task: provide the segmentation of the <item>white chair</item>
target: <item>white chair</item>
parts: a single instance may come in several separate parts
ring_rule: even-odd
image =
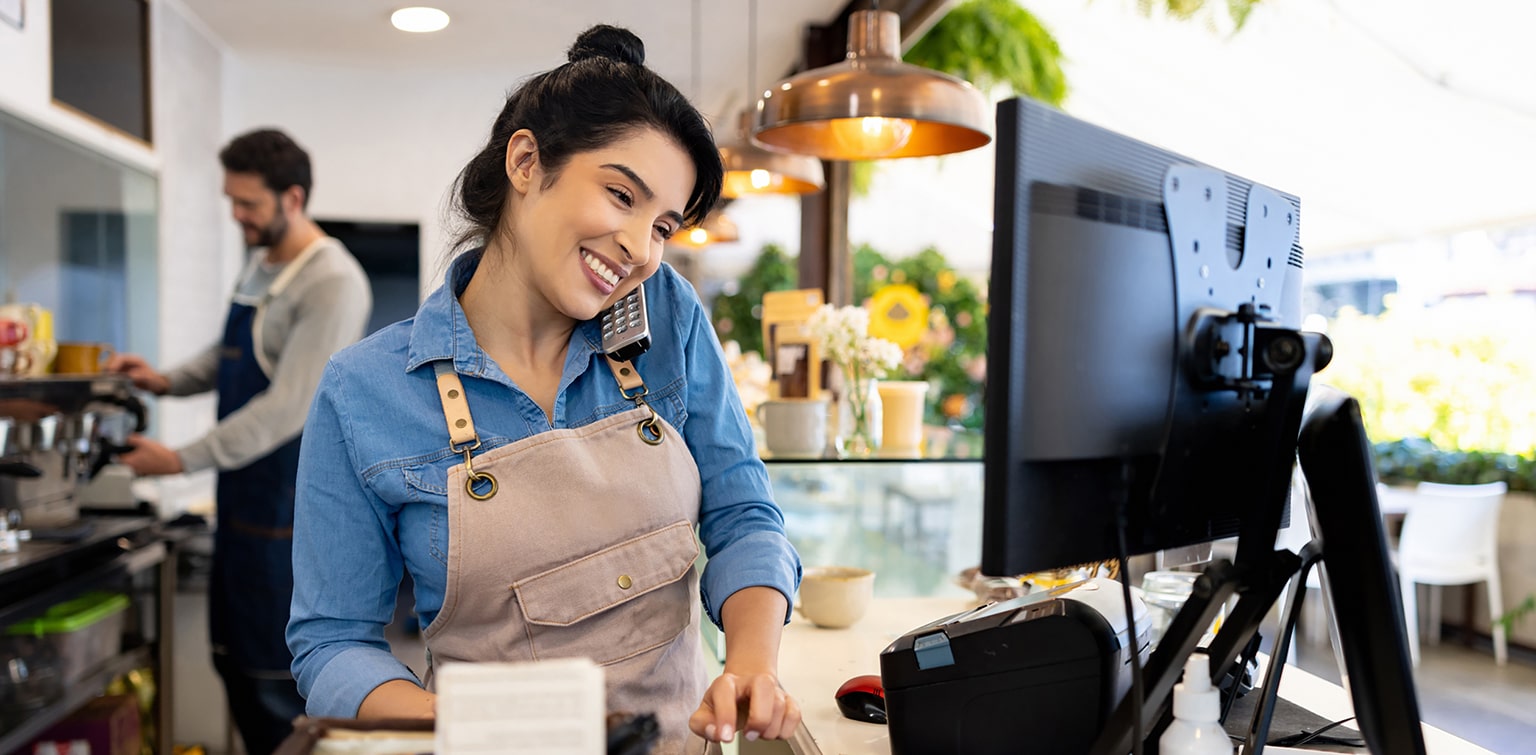
[[[1405,516],[1398,548],[1398,566],[1407,632],[1414,665],[1420,661],[1416,584],[1431,585],[1430,616],[1432,637],[1438,638],[1440,618],[1440,586],[1463,585],[1486,581],[1497,665],[1507,663],[1507,639],[1505,629],[1496,621],[1503,613],[1497,554],[1498,517],[1507,486],[1502,482],[1477,485],[1455,485],[1420,483],[1410,509]]]

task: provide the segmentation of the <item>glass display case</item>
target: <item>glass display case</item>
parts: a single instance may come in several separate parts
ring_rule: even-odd
[[[875,594],[880,597],[963,596],[972,594],[955,581],[962,570],[980,564],[983,466],[979,458],[902,459],[875,459],[767,460],[767,467],[777,501],[784,513],[786,530],[805,567],[829,565],[858,566],[876,571]]]

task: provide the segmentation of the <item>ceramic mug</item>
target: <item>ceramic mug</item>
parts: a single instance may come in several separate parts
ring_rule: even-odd
[[[867,569],[845,566],[823,566],[804,569],[799,591],[800,602],[798,609],[805,617],[818,626],[831,629],[845,628],[857,622],[867,610],[872,599],[875,573]]]
[[[826,447],[826,428],[828,405],[824,399],[778,399],[764,402],[756,410],[757,419],[764,431],[764,445],[776,457],[793,458],[819,458]]]
[[[101,343],[71,342],[58,343],[54,366],[55,373],[63,375],[89,375],[98,374],[104,369],[105,363],[116,353],[110,345]]]

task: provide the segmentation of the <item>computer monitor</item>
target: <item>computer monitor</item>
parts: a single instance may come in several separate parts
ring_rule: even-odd
[[[1274,547],[1285,514],[1310,375],[1332,358],[1326,337],[1300,332],[1300,199],[1090,124],[1028,99],[1012,99],[998,104],[994,243],[990,301],[982,571],[1010,575],[1116,558],[1239,535],[1237,557],[1208,567],[1147,665],[1146,696],[1120,703],[1095,746],[1095,753],[1126,753],[1133,731],[1145,736],[1167,712],[1167,695],[1197,640],[1228,596],[1242,595],[1209,649],[1213,676],[1222,677],[1304,559]],[[1314,415],[1303,438],[1303,468],[1312,486],[1323,557],[1334,566],[1332,584],[1350,583],[1334,596],[1355,703],[1368,745],[1381,752],[1423,752],[1419,718],[1393,575],[1382,538],[1363,431],[1349,403]]]
[[[1192,365],[1196,339],[1185,336],[1192,319],[1203,310],[1235,313],[1245,303],[1262,319],[1293,329],[1300,325],[1300,200],[1078,119],[1030,99],[1011,99],[998,105],[994,242],[991,279],[986,414],[983,573],[1006,576],[1113,558],[1122,514],[1131,555],[1238,535],[1241,512],[1266,460],[1259,449],[1272,442],[1253,422],[1262,394],[1212,389],[1210,370]],[[1237,376],[1242,366],[1240,335],[1235,334],[1218,370]]]

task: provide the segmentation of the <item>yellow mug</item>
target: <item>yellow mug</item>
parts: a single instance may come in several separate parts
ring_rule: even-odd
[[[54,373],[64,375],[88,375],[99,374],[104,368],[106,361],[114,355],[115,351],[110,345],[102,343],[70,342],[58,343],[54,364]]]

